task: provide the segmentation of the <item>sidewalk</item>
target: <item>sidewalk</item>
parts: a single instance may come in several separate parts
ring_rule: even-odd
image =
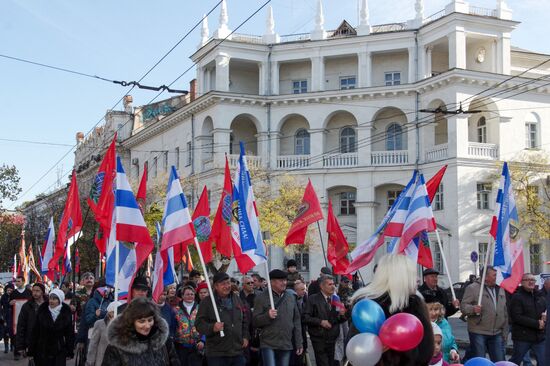
[[[20,358],[20,360],[16,361],[13,358],[13,352],[10,352],[6,354],[4,352],[4,344],[3,340],[0,340],[0,365],[5,366],[25,366],[29,363],[27,358]],[[67,361],[67,366],[74,366],[74,359]]]

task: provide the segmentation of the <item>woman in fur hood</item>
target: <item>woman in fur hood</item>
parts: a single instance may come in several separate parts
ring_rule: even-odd
[[[108,345],[103,358],[102,366],[181,366],[172,342],[169,339],[169,332],[167,324],[160,315],[157,306],[151,300],[144,298],[135,298],[120,315],[111,321],[107,329]]]

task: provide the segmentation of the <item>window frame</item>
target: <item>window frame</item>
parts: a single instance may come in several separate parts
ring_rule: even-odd
[[[387,211],[388,210],[393,206],[393,204],[397,199],[403,190],[404,188],[400,190],[389,190],[386,192],[386,196],[388,205]]]
[[[525,122],[526,134],[526,149],[535,149],[539,148],[538,139],[538,123],[531,121],[527,122]],[[532,129],[530,128],[534,128],[534,132]]]
[[[444,210],[444,184],[440,183],[434,197],[433,203],[432,205],[433,211],[440,211]]]
[[[187,154],[186,165],[185,165],[186,167],[191,166],[192,162],[192,142],[190,141],[189,140],[186,144],[187,150]]]
[[[308,130],[304,128],[299,128],[296,132],[294,136],[295,137],[294,144],[294,154],[297,155],[310,155],[311,148],[310,143],[310,134]],[[301,140],[301,146],[299,143]],[[300,136],[299,137],[300,134],[304,134]],[[301,148],[301,152],[299,151]]]
[[[340,208],[339,212],[340,212],[339,216],[352,216],[356,215],[356,210],[355,206],[356,198],[356,192],[352,191],[344,191],[339,193],[339,200]]]
[[[483,116],[478,119],[476,129],[477,142],[480,143],[487,143],[487,125],[486,118]]]
[[[543,265],[542,256],[542,247],[541,243],[530,243],[529,248],[530,270],[531,273],[535,274],[539,274],[542,272],[543,268],[542,263]]]
[[[352,75],[348,76],[342,76],[339,78],[339,82],[340,90],[346,90],[355,89],[357,86],[357,78],[355,75]],[[353,84],[350,85],[349,80],[353,79]],[[344,81],[346,85],[342,85]]]
[[[396,122],[391,122],[386,129],[386,134],[385,143],[386,151],[399,151],[403,150],[403,129],[401,125]],[[396,129],[395,130],[390,132],[390,128]],[[391,145],[393,145],[393,149],[392,150]]]
[[[292,94],[300,94],[307,93],[308,91],[308,80],[306,79],[299,79],[295,80],[292,80]],[[298,85],[295,84],[298,83]]]
[[[491,206],[490,204],[491,200],[492,188],[492,184],[487,182],[476,182],[476,193],[477,209],[484,210],[491,210]]]
[[[175,164],[177,169],[179,170],[180,166],[180,148],[178,147],[175,148],[176,160],[176,164]]]
[[[353,153],[357,152],[356,132],[354,127],[350,126],[346,126],[340,129],[339,137],[340,153]],[[344,135],[345,132],[346,134],[349,130],[352,133]]]
[[[388,72],[384,72],[384,80],[385,86],[388,86],[401,85],[401,71],[386,71]],[[390,76],[389,80],[388,76]],[[397,78],[395,77],[398,76]]]

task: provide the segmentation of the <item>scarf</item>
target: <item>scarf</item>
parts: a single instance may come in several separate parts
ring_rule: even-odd
[[[49,310],[52,316],[53,321],[55,322],[60,313],[60,312],[62,308],[62,304],[60,303],[59,305],[53,308],[49,306],[48,307]]]
[[[187,313],[187,314],[191,315],[191,312],[194,305],[194,302],[189,303],[185,302],[183,302],[184,307],[185,306]]]

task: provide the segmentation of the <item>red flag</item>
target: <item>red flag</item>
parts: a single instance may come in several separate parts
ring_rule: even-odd
[[[187,248],[183,256],[183,260],[184,270],[188,273],[189,273],[193,270],[194,266],[192,260],[189,250],[189,249],[188,245]],[[205,263],[207,263],[206,261],[205,259]]]
[[[65,255],[66,245],[71,245],[78,239],[82,225],[82,216],[75,171],[73,169],[70,187],[57,235],[53,256],[48,265],[49,270],[55,270],[58,266],[59,259]]]
[[[323,215],[319,201],[310,180],[308,180],[308,183],[304,192],[304,195],[296,217],[293,222],[285,239],[285,245],[294,244],[304,244],[308,226],[313,223],[323,219]]]
[[[25,231],[23,230],[22,229],[21,236],[21,245],[19,253],[20,261],[19,267],[18,270],[18,274],[24,277],[24,282],[27,283],[28,281],[28,262],[27,257],[25,252],[26,248],[25,240],[24,235]]]
[[[110,232],[111,221],[114,201],[113,186],[114,177],[116,176],[116,153],[115,148],[117,135],[115,135],[109,147],[94,179],[87,202],[95,216],[96,220],[104,229],[106,233]]]
[[[205,185],[203,190],[192,216],[192,220],[195,228],[196,236],[200,246],[205,263],[212,262],[211,228],[210,219],[210,208],[208,202],[208,191]]]
[[[28,264],[29,268],[34,274],[35,275],[38,282],[41,282],[42,278],[40,272],[37,267],[36,264],[33,251],[32,249],[32,245],[29,245],[27,259],[28,257]]]
[[[500,276],[502,276],[500,272],[497,275],[497,284],[511,294],[515,292],[521,281],[524,273],[523,241],[520,239],[517,241],[512,243],[511,251],[512,263],[512,272],[510,276],[503,280],[499,283]]]
[[[107,241],[108,237],[105,233],[104,229],[100,226],[99,226],[96,232],[96,234],[94,238],[94,242],[100,254],[105,254],[107,246]]]
[[[146,201],[146,193],[147,173],[147,164],[144,164],[144,168],[142,178],[136,195],[136,199],[143,213],[144,210]]]
[[[440,184],[447,167],[447,165],[446,165],[440,169],[430,180],[426,182],[426,188],[430,201],[431,204],[433,200]]]
[[[333,274],[345,274],[349,264],[349,260],[346,258],[349,250],[349,246],[343,233],[333,212],[331,200],[329,200],[327,218],[328,247],[327,248],[327,258],[333,267]]]
[[[231,227],[232,207],[232,185],[228,161],[226,156],[225,169],[224,187],[222,192],[216,214],[213,222],[211,234],[211,242],[215,243],[217,252],[226,257],[231,257],[232,249]]]

